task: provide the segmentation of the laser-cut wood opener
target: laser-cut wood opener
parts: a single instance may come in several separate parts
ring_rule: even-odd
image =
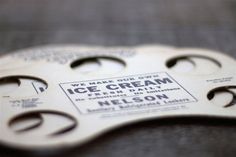
[[[229,118],[236,118],[235,98],[236,94],[236,72],[234,59],[221,53],[203,49],[187,48],[179,48],[157,45],[151,45],[132,47],[110,47],[66,45],[54,45],[21,50],[0,58],[0,143],[12,147],[29,150],[34,149],[68,147],[82,144],[114,128],[134,122],[152,119],[173,117],[190,116]]]

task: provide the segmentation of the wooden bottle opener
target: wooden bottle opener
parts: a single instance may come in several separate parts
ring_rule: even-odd
[[[100,47],[69,45],[54,45],[21,50],[6,56],[0,57],[0,143],[12,147],[23,149],[59,148],[80,145],[112,129],[129,123],[151,119],[188,116],[228,118],[236,118],[236,78],[235,60],[228,56],[210,50],[190,48],[179,48],[157,45],[151,45],[132,47]]]

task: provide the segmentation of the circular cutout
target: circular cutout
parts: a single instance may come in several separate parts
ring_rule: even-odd
[[[20,117],[15,118],[12,122],[11,120],[10,126],[13,131],[20,133],[20,132],[24,132],[30,130],[31,130],[38,127],[42,124],[43,120],[41,115],[38,113],[33,113],[35,114],[30,114],[24,115]]]
[[[17,133],[21,133],[38,136],[55,136],[67,133],[73,130],[74,130],[77,125],[77,121],[72,117],[68,115],[63,113],[55,112],[40,111],[38,112],[33,112],[21,115],[14,118],[9,122],[9,126],[13,131]]]
[[[2,78],[0,81],[0,95],[6,95],[6,94],[11,92],[18,88],[20,86],[20,82],[19,79],[15,78]]]
[[[217,88],[209,92],[207,96],[208,100],[209,100],[216,106],[222,107],[225,108],[235,108],[236,110],[236,86],[230,86],[228,87],[223,87]]]
[[[124,69],[125,66],[125,62],[117,58],[101,56],[99,57],[91,57],[80,59],[75,61],[71,64],[71,68],[75,71],[81,73],[92,73],[100,71],[99,72],[99,73],[106,74],[116,73]]]
[[[220,69],[221,68],[221,64],[217,61],[211,58],[203,56],[195,55],[187,55],[185,56],[175,57],[167,61],[166,66],[170,69],[176,72],[180,73],[184,73],[198,75],[205,75],[214,73]]]
[[[40,93],[44,92],[47,88],[48,86],[46,82],[40,79],[31,77],[23,76],[8,76],[10,77],[5,77],[0,79],[0,96],[3,97],[14,97],[27,96],[31,96]]]

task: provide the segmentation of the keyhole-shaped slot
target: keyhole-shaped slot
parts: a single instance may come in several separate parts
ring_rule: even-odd
[[[213,59],[208,57],[202,56],[188,55],[190,56],[186,56],[176,57],[171,59],[167,61],[167,67],[172,70],[179,73],[185,73],[197,75],[206,75],[214,73],[220,69],[221,68],[221,64],[217,61]]]
[[[93,73],[100,72],[98,73],[107,74],[115,73],[119,72],[124,69],[125,65],[125,62],[117,58],[109,57],[87,57],[89,58],[85,58],[74,61],[71,65],[71,68],[75,71],[79,73],[85,73],[83,74]]]
[[[27,96],[31,96],[40,93],[44,92],[47,88],[47,83],[44,81],[40,79],[31,77],[19,76],[8,76],[10,77],[5,77],[0,79],[0,96],[3,97],[16,97]]]

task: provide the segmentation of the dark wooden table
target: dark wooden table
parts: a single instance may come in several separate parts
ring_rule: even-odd
[[[236,0],[121,0],[31,0],[0,0],[0,52],[4,53],[22,48],[39,45],[65,43],[73,43],[94,45],[117,46],[130,46],[142,44],[166,44],[181,47],[194,47],[207,48],[224,52],[236,58]],[[100,157],[109,156],[119,157],[124,156],[146,157],[169,156],[185,157],[194,156],[199,157],[236,156],[236,122],[232,120],[185,118],[178,119],[167,119],[144,122],[127,126],[111,132],[81,147],[77,147],[70,151],[54,155],[55,152],[26,153],[13,150],[0,146],[0,157],[27,156],[46,156],[89,157],[96,156]]]

